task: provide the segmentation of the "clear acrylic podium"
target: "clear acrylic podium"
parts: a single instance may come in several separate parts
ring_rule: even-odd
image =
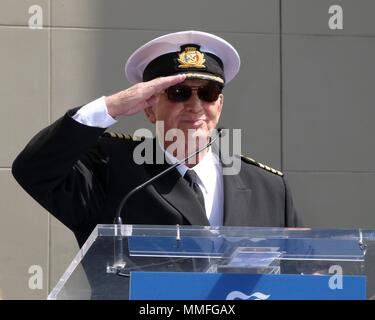
[[[230,227],[164,226],[130,225],[98,225],[49,295],[47,299],[129,299],[132,275],[146,273],[156,275],[161,272],[167,275],[179,273],[220,274],[233,274],[272,275],[276,277],[283,275],[332,275],[330,267],[338,265],[344,276],[366,276],[366,299],[375,299],[375,230],[351,229],[296,229],[274,228]],[[164,287],[173,287],[173,281],[167,281]]]

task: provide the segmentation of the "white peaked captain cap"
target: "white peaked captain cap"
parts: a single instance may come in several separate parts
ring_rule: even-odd
[[[186,74],[188,79],[202,79],[216,81],[223,85],[231,81],[239,71],[240,67],[240,58],[236,49],[227,41],[215,35],[209,33],[198,31],[183,31],[164,35],[148,42],[136,50],[129,58],[125,66],[125,73],[127,78],[131,83],[135,83],[152,80],[158,77],[179,74]]]

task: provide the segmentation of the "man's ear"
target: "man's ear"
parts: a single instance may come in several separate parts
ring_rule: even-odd
[[[218,112],[219,110],[219,115],[221,114],[223,105],[224,105],[224,96],[225,95],[221,94],[219,96],[219,107]]]
[[[156,117],[154,112],[153,107],[148,107],[144,109],[145,114],[150,122],[154,124],[155,122],[156,124]]]

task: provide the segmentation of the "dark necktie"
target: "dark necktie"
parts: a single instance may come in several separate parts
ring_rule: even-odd
[[[194,192],[194,193],[197,197],[198,200],[202,207],[205,213],[205,206],[204,197],[202,192],[197,182],[198,181],[198,177],[194,170],[187,170],[184,176],[184,179],[188,182],[190,187]]]

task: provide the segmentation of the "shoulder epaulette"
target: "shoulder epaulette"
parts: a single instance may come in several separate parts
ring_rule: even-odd
[[[120,133],[110,132],[106,132],[101,136],[105,137],[121,139],[126,140],[138,141],[142,141],[144,139],[143,137],[133,136],[132,136],[128,134]]]
[[[241,159],[245,162],[259,167],[263,169],[278,175],[281,176],[285,175],[280,171],[268,166],[258,162],[255,160],[249,157],[242,155],[241,154]]]

